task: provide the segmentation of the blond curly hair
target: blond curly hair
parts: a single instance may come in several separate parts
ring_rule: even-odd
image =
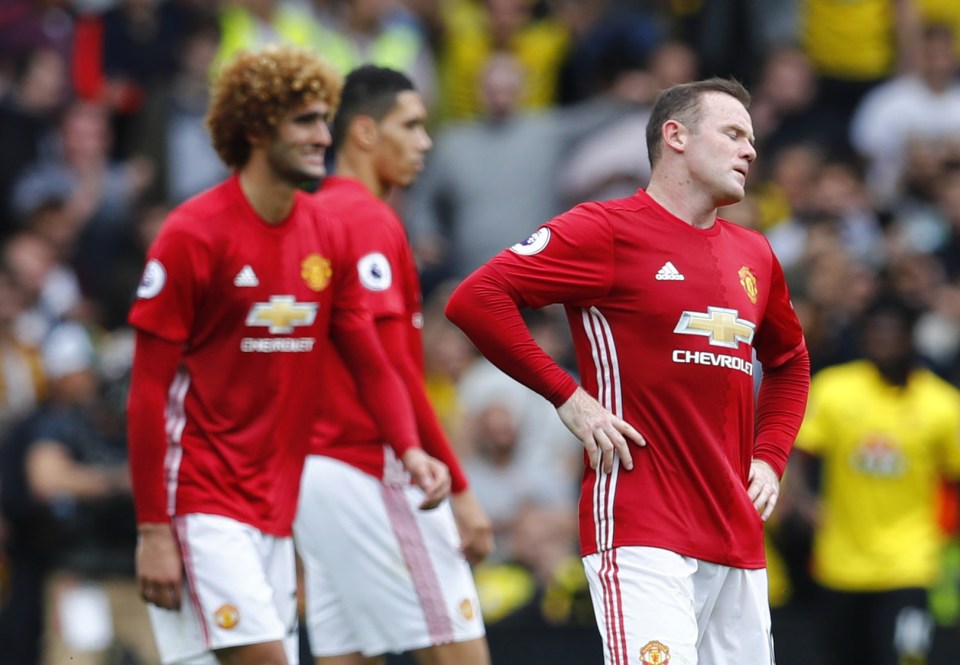
[[[343,80],[334,68],[313,52],[290,46],[273,45],[254,51],[241,51],[219,71],[214,80],[206,124],[210,131],[214,148],[226,166],[236,169],[243,167],[249,159],[252,147],[247,137],[251,135],[266,137],[274,136],[279,122],[283,116],[299,106],[319,100],[328,104],[331,118],[339,103]]]

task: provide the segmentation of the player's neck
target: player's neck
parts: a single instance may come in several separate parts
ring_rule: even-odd
[[[361,182],[368,191],[378,198],[384,199],[389,192],[388,188],[377,175],[375,168],[371,160],[357,158],[345,150],[336,158],[336,175],[355,179]]]
[[[289,216],[294,204],[296,189],[292,184],[276,177],[272,177],[268,170],[258,167],[258,163],[252,160],[239,173],[239,179],[241,190],[253,209],[264,222],[271,225],[279,224]]]
[[[647,194],[656,202],[677,218],[697,228],[706,229],[712,227],[716,220],[717,209],[712,202],[696,192],[691,192],[689,187],[685,187],[683,183],[676,179],[666,176],[654,176],[646,188]]]

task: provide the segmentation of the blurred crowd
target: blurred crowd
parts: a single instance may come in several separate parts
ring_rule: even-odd
[[[4,0],[0,5],[0,506],[3,517],[0,571],[0,661],[19,664],[56,663],[57,646],[111,643],[110,663],[153,663],[148,631],[131,576],[135,535],[123,436],[123,405],[132,344],[125,319],[140,277],[145,250],[169,209],[226,176],[203,127],[210,72],[237,51],[280,40],[317,50],[344,73],[367,60],[409,73],[429,104],[434,148],[416,185],[392,198],[406,225],[423,275],[429,392],[460,454],[477,495],[496,526],[497,550],[476,572],[495,662],[582,662],[599,654],[575,542],[581,451],[546,402],[487,364],[442,314],[446,297],[459,280],[497,252],[525,238],[547,219],[578,202],[630,195],[650,176],[643,131],[657,91],[673,84],[713,75],[735,76],[750,88],[758,152],[745,201],[722,211],[725,217],[766,234],[784,267],[809,346],[813,373],[863,356],[857,322],[878,294],[894,295],[917,311],[913,344],[924,365],[953,385],[960,385],[960,4],[955,0],[138,0]],[[806,637],[811,529],[786,502],[769,530],[774,628],[781,662],[818,662]],[[960,561],[955,484],[945,483],[942,495],[943,576],[930,598],[947,649],[960,643]],[[528,312],[537,341],[572,372],[573,363],[563,310]],[[958,663],[960,649],[939,657]]]

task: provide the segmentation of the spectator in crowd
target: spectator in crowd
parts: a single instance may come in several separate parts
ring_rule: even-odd
[[[534,16],[534,2],[527,0],[455,0],[444,4],[445,32],[438,52],[441,93],[441,114],[445,120],[461,120],[479,117],[487,110],[482,91],[491,57],[498,53],[511,54],[519,65],[522,75],[516,95],[516,108],[526,110],[545,109],[556,102],[561,68],[569,46],[569,35],[563,25],[552,16]]]
[[[818,96],[816,104],[820,112],[841,118],[845,128],[863,96],[872,88],[895,74],[913,71],[916,52],[921,36],[921,19],[915,0],[862,0],[838,3],[831,0],[800,0],[801,43],[818,76]]]
[[[31,570],[40,565],[44,577],[42,663],[53,665],[61,663],[98,664],[111,652],[129,651],[142,665],[159,664],[145,609],[141,603],[132,565],[136,540],[122,414],[110,408],[103,398],[92,342],[86,330],[77,323],[64,323],[53,329],[42,347],[44,370],[49,383],[49,399],[12,431],[4,446],[6,493],[8,514],[17,542],[14,564]]]
[[[369,63],[398,70],[409,75],[430,110],[436,107],[439,95],[435,59],[431,45],[416,16],[404,7],[405,3],[398,3],[387,0],[315,0],[314,5],[319,25],[316,46],[317,51],[344,75],[361,65]]]
[[[925,27],[917,53],[918,65],[916,71],[907,72],[874,88],[857,107],[850,126],[850,143],[868,162],[867,181],[875,201],[881,205],[889,205],[902,190],[908,146],[911,140],[935,142],[960,141],[960,56],[952,29],[946,25],[932,24]]]
[[[15,71],[10,89],[0,97],[0,145],[4,145],[4,158],[0,163],[0,237],[6,237],[13,231],[15,224],[15,211],[11,199],[14,186],[22,172],[39,157],[42,141],[52,130],[58,113],[65,104],[68,90],[66,63],[63,58],[56,50],[49,48],[40,48],[17,57]]]
[[[797,450],[791,458],[790,489],[799,514],[811,520],[814,531],[812,573],[821,588],[818,609],[827,663],[839,665],[861,662],[882,665],[923,662],[930,652],[933,624],[927,609],[927,590],[939,576],[939,554],[944,540],[938,522],[938,489],[943,478],[960,479],[960,392],[920,365],[913,340],[916,312],[899,300],[883,294],[868,309],[859,323],[864,359],[821,370],[812,381],[809,410],[797,439]],[[816,495],[803,484],[811,454],[821,461],[821,487]]]
[[[481,83],[486,114],[479,120],[451,125],[439,135],[427,167],[405,201],[404,217],[420,259],[428,266],[442,266],[442,276],[464,276],[507,245],[518,232],[533,231],[540,222],[563,209],[556,185],[557,169],[575,142],[625,114],[630,106],[618,100],[602,98],[573,107],[537,113],[522,113],[520,101],[525,78],[517,58],[502,52],[488,60]]]
[[[24,309],[24,294],[18,285],[15,276],[7,265],[0,259],[0,441],[11,424],[20,419],[42,399],[45,393],[45,382],[38,347],[24,342],[17,335],[16,324]]]
[[[287,0],[226,0],[221,7],[219,17],[220,35],[220,45],[214,61],[214,69],[218,69],[241,50],[254,50],[266,45],[283,43],[312,50],[316,46],[317,24],[308,8]]]

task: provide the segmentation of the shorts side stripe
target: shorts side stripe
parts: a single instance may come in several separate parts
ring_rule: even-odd
[[[454,630],[452,621],[446,609],[446,602],[437,576],[421,533],[406,497],[404,487],[382,484],[381,488],[388,517],[411,576],[413,587],[421,604],[430,637],[433,644],[442,644],[454,641]]]
[[[211,645],[210,632],[207,623],[207,618],[203,610],[198,593],[196,592],[197,586],[194,567],[187,534],[187,517],[177,517],[173,519],[173,523],[180,548],[183,565],[188,582],[186,586],[190,601],[194,608],[202,633],[202,637],[207,650]]]

